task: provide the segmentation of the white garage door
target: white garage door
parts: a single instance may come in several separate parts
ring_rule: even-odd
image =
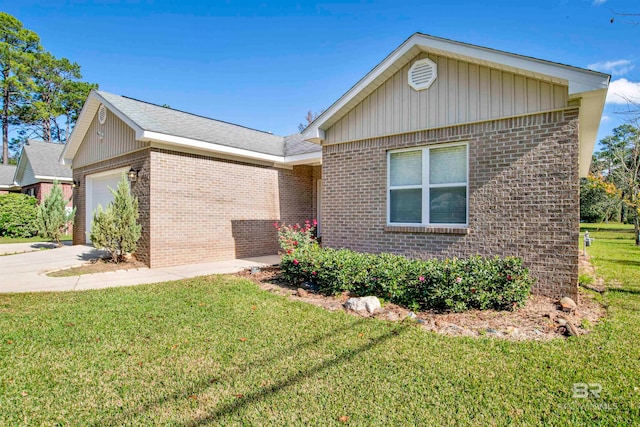
[[[109,203],[113,201],[113,196],[109,188],[116,189],[122,175],[127,169],[119,169],[119,170],[88,176],[86,178],[86,222],[87,226],[86,230],[87,238],[87,242],[90,242],[89,235],[91,228],[93,217],[93,213],[99,205],[105,210]]]

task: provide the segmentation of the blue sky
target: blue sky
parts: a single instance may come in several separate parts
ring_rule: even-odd
[[[273,1],[101,0],[0,0],[0,9],[17,17],[28,28],[38,33],[45,48],[57,56],[66,57],[81,64],[85,80],[98,83],[103,90],[283,135],[294,133],[308,110],[320,111],[331,104],[415,31],[580,67],[588,67],[612,74],[612,92],[640,97],[640,26],[625,21],[640,20],[640,16],[626,17],[615,13],[640,13],[640,3],[628,0],[584,0],[386,1]],[[601,126],[600,138],[622,122],[625,106],[610,95]]]

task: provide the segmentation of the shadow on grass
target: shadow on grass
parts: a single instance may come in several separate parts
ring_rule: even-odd
[[[602,257],[600,257],[599,260],[618,265],[623,266],[625,266],[640,267],[640,261],[629,260],[617,259]]]
[[[333,358],[301,371],[287,377],[273,385],[256,392],[247,395],[228,403],[222,405],[215,411],[183,425],[188,426],[195,426],[206,425],[217,422],[225,416],[236,413],[249,405],[263,400],[283,390],[326,370],[333,367],[352,360],[357,356],[370,350],[380,345],[393,337],[398,335],[406,329],[406,327],[399,326],[384,334],[373,339],[369,342],[352,351],[347,350]]]
[[[634,295],[640,295],[640,290],[636,289],[620,288],[608,288],[607,291],[611,293],[624,293]]]
[[[168,402],[185,399],[189,396],[200,394],[214,384],[229,380],[243,374],[249,370],[267,366],[271,363],[294,351],[299,352],[304,349],[317,346],[341,332],[345,332],[343,328],[335,328],[330,331],[300,343],[294,343],[261,360],[252,361],[234,370],[235,366],[230,366],[219,374],[195,381],[189,386],[182,390],[168,391],[165,395],[151,402],[144,403],[137,408],[126,411],[115,416],[110,420],[102,420],[100,425],[124,425],[131,422],[131,417],[140,416],[147,412]],[[397,326],[392,330],[355,350],[346,352],[349,354],[338,356],[331,360],[320,364],[316,367],[301,371],[271,386],[221,406],[218,410],[199,419],[186,423],[185,425],[197,425],[209,423],[227,414],[237,411],[251,403],[264,399],[269,395],[277,393],[281,389],[288,387],[313,374],[350,359],[355,355],[369,350],[394,335],[398,335],[403,326]],[[364,318],[360,318],[350,325],[352,330],[368,320]],[[231,370],[234,375],[227,375]]]

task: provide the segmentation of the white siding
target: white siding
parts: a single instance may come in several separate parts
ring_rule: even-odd
[[[428,55],[438,66],[438,77],[428,90],[416,91],[407,84],[407,73],[414,61],[410,62],[397,72],[326,131],[326,142],[330,143],[361,139],[484,120],[550,110],[567,106],[568,87],[527,77],[504,71],[441,56]],[[421,53],[414,60],[425,58],[427,54]]]

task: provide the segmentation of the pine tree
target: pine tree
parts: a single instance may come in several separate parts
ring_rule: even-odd
[[[54,180],[54,184],[50,193],[37,207],[36,214],[36,226],[38,233],[41,237],[54,240],[61,247],[60,239],[69,223],[73,223],[75,215],[75,207],[71,211],[67,211],[66,206],[68,202],[64,197],[62,188],[58,182]]]
[[[141,225],[137,222],[139,215],[137,198],[132,195],[126,175],[123,175],[116,190],[110,189],[114,197],[114,201],[110,203],[104,211],[100,205],[94,213],[90,237],[94,247],[107,250],[110,254],[113,261],[117,263],[123,260],[126,253],[134,253],[137,248],[137,242],[141,236]]]

